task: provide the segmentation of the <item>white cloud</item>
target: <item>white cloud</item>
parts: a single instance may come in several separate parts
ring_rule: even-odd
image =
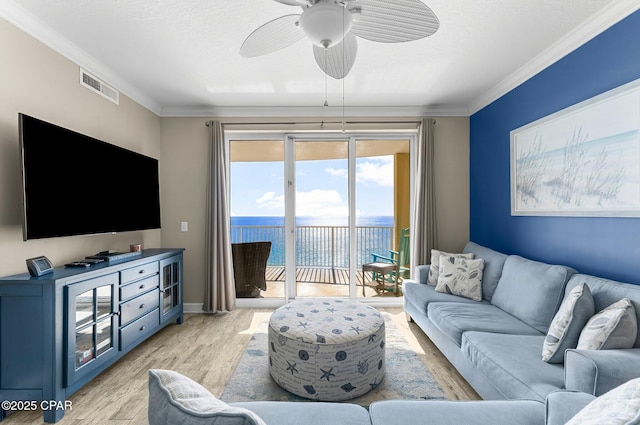
[[[284,195],[278,195],[274,192],[266,192],[260,197],[255,201],[256,205],[259,210],[264,210],[279,213],[275,215],[284,215]]]
[[[348,205],[347,201],[342,199],[341,195],[336,190],[323,190],[315,189],[308,192],[296,192],[296,215],[301,216],[324,217],[344,217],[348,216]]]
[[[345,179],[348,175],[348,171],[346,168],[338,169],[330,167],[325,169],[326,172],[330,175],[334,177],[345,177]]]
[[[358,162],[356,166],[356,182],[367,185],[371,184],[384,187],[393,187],[394,181],[394,165],[392,156],[383,156],[370,159],[364,162]],[[330,176],[348,178],[348,170],[345,168],[335,169],[337,168],[326,168],[325,170]]]
[[[321,190],[317,189],[306,192],[296,192],[296,215],[308,217],[344,217],[348,216],[348,200],[343,199],[341,195],[335,190]],[[274,192],[267,192],[255,200],[258,210],[267,211],[274,215],[284,215],[284,195],[278,195]],[[362,211],[356,211],[356,215],[362,214]]]
[[[356,167],[356,181],[359,183],[368,184],[372,184],[385,187],[393,187],[394,181],[394,171],[393,156],[385,156],[358,163]]]

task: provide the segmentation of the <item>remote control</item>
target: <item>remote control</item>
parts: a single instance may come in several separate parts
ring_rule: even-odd
[[[65,264],[65,266],[70,267],[89,267],[91,264],[87,262],[79,261],[75,261],[77,262],[73,262]]]

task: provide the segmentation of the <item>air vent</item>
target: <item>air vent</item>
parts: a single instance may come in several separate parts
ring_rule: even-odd
[[[117,104],[119,104],[119,93],[117,90],[80,67],[80,84],[89,89],[99,94]]]

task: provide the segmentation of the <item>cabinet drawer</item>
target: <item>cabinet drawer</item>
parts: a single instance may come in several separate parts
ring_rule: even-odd
[[[157,274],[159,270],[159,266],[158,262],[152,262],[124,270],[120,272],[120,284],[123,285],[140,279],[152,275]]]
[[[121,325],[124,325],[132,321],[154,309],[159,307],[159,290],[155,289],[119,305],[121,314],[120,321]]]
[[[124,327],[120,331],[120,346],[121,350],[129,347],[132,343],[154,331],[159,325],[159,311],[157,308]]]
[[[120,300],[125,301],[136,296],[146,292],[153,288],[157,288],[159,285],[159,276],[155,275],[129,284],[124,286],[120,286]]]

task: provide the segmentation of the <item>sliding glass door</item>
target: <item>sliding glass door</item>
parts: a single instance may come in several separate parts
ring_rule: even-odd
[[[241,295],[252,298],[281,298],[288,299],[309,297],[394,298],[402,295],[401,281],[409,269],[408,242],[410,224],[412,173],[411,151],[415,135],[353,135],[322,133],[273,136],[248,139],[230,138],[231,231],[233,243],[271,242],[271,250],[264,273],[267,288]],[[400,285],[395,289],[395,274],[381,277],[384,283],[382,290],[372,283],[378,276],[362,272],[362,265],[373,261],[396,262],[401,273],[397,275]]]

